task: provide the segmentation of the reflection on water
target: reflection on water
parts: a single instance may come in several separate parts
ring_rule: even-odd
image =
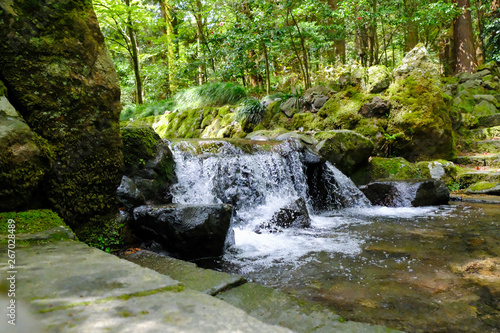
[[[249,279],[328,306],[347,319],[380,324],[412,332],[500,332],[500,231],[500,207],[496,205],[464,204],[455,204],[449,206],[414,208],[365,207],[339,210],[320,216],[314,216],[311,228],[303,230],[289,230],[276,234],[266,233],[256,234],[249,228],[235,227],[236,245],[225,255],[220,265],[223,270],[244,275]]]

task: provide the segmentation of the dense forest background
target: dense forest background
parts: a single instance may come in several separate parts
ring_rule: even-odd
[[[242,85],[251,94],[260,96],[275,91],[290,92],[294,89],[308,89],[311,85],[326,84],[348,65],[366,67],[379,64],[394,68],[405,54],[419,43],[423,43],[440,66],[442,75],[450,75],[465,71],[472,72],[479,65],[490,60],[500,61],[500,0],[474,0],[433,1],[399,0],[380,1],[376,0],[246,0],[94,0],[94,6],[112,58],[118,71],[122,88],[122,103],[129,108],[145,103],[167,103],[178,92],[185,88],[211,82],[227,82]]]

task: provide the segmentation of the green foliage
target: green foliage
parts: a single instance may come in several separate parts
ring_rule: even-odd
[[[90,219],[88,223],[82,228],[81,227],[78,234],[80,240],[91,246],[98,248],[109,253],[120,248],[125,245],[125,240],[127,237],[127,229],[125,224],[113,215],[108,215],[110,216],[97,217]]]
[[[174,97],[176,108],[181,111],[185,110],[210,106],[222,106],[228,104],[236,104],[247,95],[245,89],[238,85],[232,83],[222,82],[215,82],[193,87],[179,92]]]
[[[460,190],[461,188],[461,187],[460,183],[453,181],[451,183],[450,181],[447,185],[450,192],[455,192]]]
[[[131,119],[139,119],[152,116],[156,116],[164,114],[166,112],[174,109],[175,103],[171,98],[167,100],[162,100],[154,102],[142,104],[137,106],[135,105],[130,105],[124,108],[120,115],[120,121],[127,121]]]
[[[248,98],[243,101],[242,106],[238,110],[236,116],[236,120],[240,122],[247,121],[255,125],[261,122],[264,117],[265,109],[262,105],[260,101],[254,98]]]
[[[484,33],[482,37],[485,39],[486,51],[490,59],[494,60],[500,63],[500,8],[496,8],[498,9],[491,15],[491,21],[487,23],[484,29]]]

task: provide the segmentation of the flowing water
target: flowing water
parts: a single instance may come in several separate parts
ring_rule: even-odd
[[[227,141],[181,141],[172,143],[179,181],[174,190],[174,201],[181,203],[232,203],[235,209],[233,221],[234,242],[215,266],[223,271],[240,274],[251,280],[330,307],[346,319],[380,324],[412,332],[500,332],[500,209],[498,205],[489,205],[457,203],[438,207],[404,207],[409,199],[402,195],[399,208],[371,206],[350,180],[334,167],[328,164],[320,169],[320,185],[329,189],[320,196],[323,203],[319,209],[311,195],[313,185],[308,179],[313,175],[298,144],[294,142],[257,144],[250,142],[236,145]],[[279,232],[255,232],[255,228],[271,217],[278,209],[298,198],[305,200],[311,217],[311,227],[302,229],[294,228],[284,229]]]

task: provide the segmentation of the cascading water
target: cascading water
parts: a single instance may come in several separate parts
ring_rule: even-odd
[[[347,237],[341,240],[321,235],[321,230],[332,225],[331,218],[325,219],[318,215],[323,210],[370,205],[366,198],[349,179],[328,162],[311,165],[304,163],[304,148],[299,142],[292,140],[281,142],[268,142],[209,140],[184,140],[170,142],[174,156],[178,183],[172,189],[174,202],[185,204],[200,204],[225,203],[232,204],[234,208],[233,224],[235,235],[235,244],[228,256],[235,255],[237,260],[249,257],[275,261],[280,258],[300,257],[312,249],[317,250],[325,249],[351,253],[359,250],[359,245],[355,238]],[[293,228],[280,230],[280,233],[262,232],[257,233],[254,231],[272,219],[279,210],[298,200],[303,200],[311,219],[311,228],[301,229]]]

